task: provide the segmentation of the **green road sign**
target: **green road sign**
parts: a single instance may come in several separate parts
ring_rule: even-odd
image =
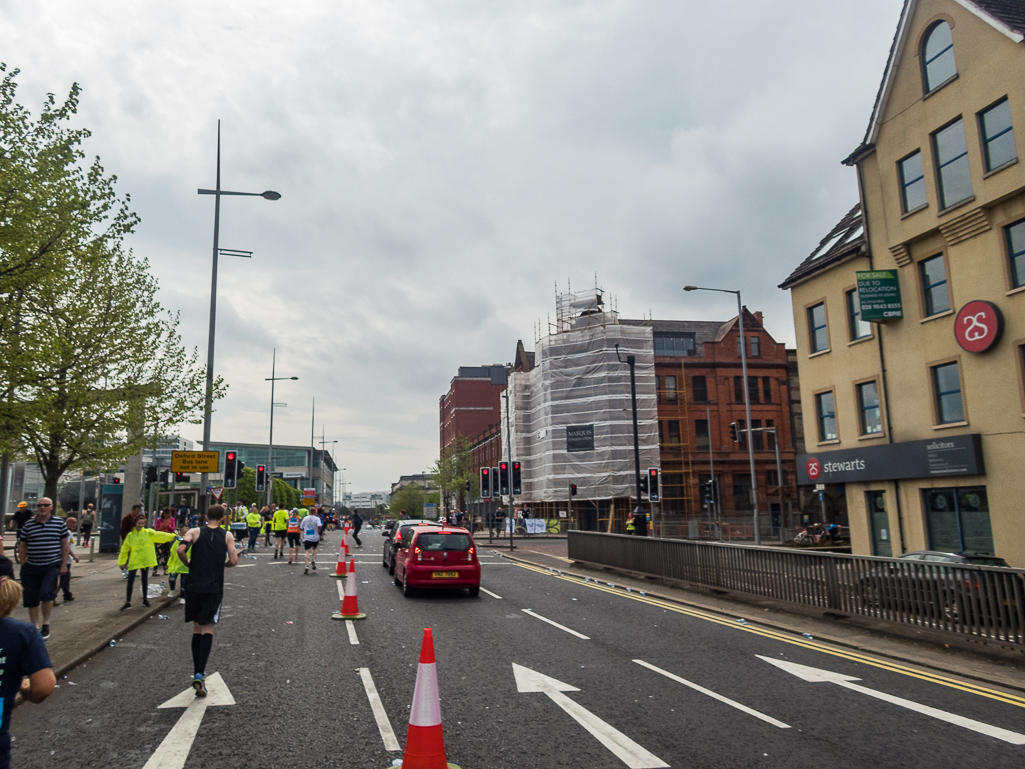
[[[861,317],[862,321],[880,322],[901,319],[903,315],[899,281],[897,271],[893,270],[877,270],[875,271],[857,271],[856,275]]]

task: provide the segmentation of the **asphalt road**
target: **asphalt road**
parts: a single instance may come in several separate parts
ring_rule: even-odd
[[[182,718],[201,716],[198,736],[175,741],[188,767],[389,767],[402,751],[388,750],[363,681],[372,678],[389,725],[404,746],[423,629],[433,628],[447,758],[465,769],[705,767],[1015,767],[1024,761],[1025,698],[864,658],[848,650],[681,607],[603,583],[585,583],[484,552],[483,590],[478,598],[438,591],[406,599],[380,564],[380,532],[369,531],[356,557],[359,607],[369,618],[352,624],[358,644],[352,644],[348,624],[330,619],[340,605],[338,580],[330,578],[339,535],[322,549],[318,572],[304,577],[301,567],[273,560],[265,549],[226,574],[227,590],[208,671],[219,673],[236,704],[205,708],[157,707],[187,689],[191,678],[190,633],[176,605],[167,620],[153,619],[72,672],[47,703],[19,707],[13,715],[14,767],[141,767],[169,747],[165,740]],[[769,660],[813,669],[782,669]],[[543,683],[532,671],[564,684]]]

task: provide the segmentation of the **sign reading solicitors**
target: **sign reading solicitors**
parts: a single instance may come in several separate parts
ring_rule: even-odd
[[[839,483],[963,475],[978,475],[985,474],[980,434],[968,434],[955,436],[853,449],[823,452],[797,456],[798,484]]]
[[[857,285],[860,308],[861,320],[879,322],[903,318],[899,281],[896,270],[877,270],[856,272]]]
[[[571,452],[594,451],[594,424],[587,425],[567,426],[566,429],[567,452]]]

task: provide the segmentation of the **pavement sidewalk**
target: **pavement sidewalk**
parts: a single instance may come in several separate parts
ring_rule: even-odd
[[[1009,652],[1005,655],[967,649],[952,642],[948,645],[929,639],[913,639],[893,631],[882,621],[866,626],[847,624],[843,619],[832,619],[818,611],[801,612],[798,606],[792,611],[760,598],[718,593],[696,586],[653,579],[640,574],[575,562],[568,558],[568,542],[552,540],[517,541],[515,550],[510,553],[507,548],[490,548],[503,557],[562,572],[563,576],[587,577],[605,584],[611,583],[620,588],[644,592],[648,595],[735,620],[743,618],[748,622],[801,636],[806,633],[817,640],[928,670],[954,674],[1020,693],[1025,691],[1025,670],[1019,653]],[[482,541],[481,550],[489,549]]]
[[[95,554],[91,564],[87,548],[77,547],[81,562],[72,566],[71,590],[75,600],[65,603],[60,593],[50,619],[51,635],[46,644],[57,679],[107,646],[111,640],[120,641],[125,634],[138,625],[160,614],[170,614],[169,607],[177,601],[166,596],[150,600],[151,607],[143,607],[139,580],[137,576],[131,608],[123,612],[119,610],[125,600],[125,584],[113,553]],[[15,618],[29,622],[28,610],[20,606],[11,614]],[[151,584],[168,581],[166,577],[150,577]],[[13,557],[12,548],[5,548],[5,555]],[[181,614],[175,614],[174,618],[180,622]],[[20,567],[15,565],[15,574],[20,573]]]

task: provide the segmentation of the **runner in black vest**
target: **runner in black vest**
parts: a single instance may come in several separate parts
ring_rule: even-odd
[[[238,559],[232,534],[221,527],[225,512],[224,505],[212,505],[207,512],[207,526],[190,529],[178,547],[178,555],[183,564],[189,568],[189,580],[185,595],[185,622],[193,622],[192,651],[194,666],[194,678],[192,684],[197,696],[206,696],[205,669],[211,651],[213,629],[218,620],[223,594],[223,576],[225,566],[236,566]]]

